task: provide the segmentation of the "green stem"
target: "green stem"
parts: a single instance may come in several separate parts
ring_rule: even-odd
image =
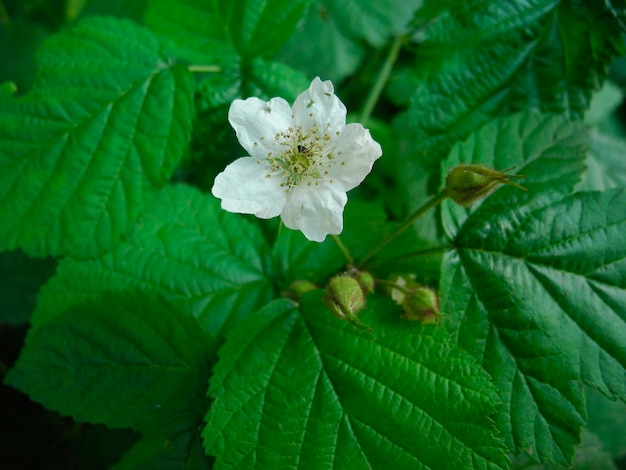
[[[393,240],[411,226],[429,210],[435,207],[448,197],[448,192],[444,189],[430,199],[414,212],[413,214],[406,218],[404,222],[393,232],[389,235],[378,245],[361,259],[357,266],[359,268],[363,266]]]
[[[340,238],[336,235],[331,235],[332,238],[344,256],[346,260],[349,265],[354,265],[354,260],[346,246],[343,243]]]
[[[406,260],[412,258],[416,258],[438,254],[443,253],[453,248],[450,244],[421,250],[409,253],[397,257],[388,258],[383,261],[388,262],[392,262],[398,260]],[[376,264],[376,262],[370,264],[370,266]]]
[[[189,65],[188,70],[193,73],[218,73],[223,71],[222,67],[214,65]]]
[[[361,113],[360,122],[365,126],[370,117],[388,79],[399,54],[400,49],[406,40],[406,36],[402,35],[395,38],[386,59],[366,100],[363,109]]]

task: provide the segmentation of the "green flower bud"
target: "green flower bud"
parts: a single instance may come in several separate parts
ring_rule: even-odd
[[[420,286],[411,290],[410,294],[407,295],[402,305],[404,312],[403,318],[412,321],[417,320],[427,324],[437,323],[440,316],[438,296],[434,290],[425,286]]]
[[[501,184],[507,184],[527,192],[527,189],[516,183],[510,180],[510,178],[526,178],[522,175],[507,175],[506,173],[515,167],[512,167],[501,171],[489,168],[483,165],[477,164],[462,164],[453,168],[448,174],[446,178],[446,185],[445,189],[449,198],[450,198],[458,204],[466,207],[487,196],[497,188]]]
[[[436,323],[440,318],[439,302],[437,294],[432,288],[417,284],[411,277],[395,276],[389,284],[390,293],[392,300],[402,307],[404,313],[401,317],[411,321],[420,321],[427,324]]]
[[[373,276],[368,272],[362,271],[358,271],[354,276],[361,288],[364,294],[366,295],[374,292],[375,285]]]
[[[308,280],[296,280],[289,286],[289,291],[296,299],[309,292],[316,289],[317,287],[315,284]]]
[[[340,275],[331,279],[324,291],[322,302],[330,311],[334,315],[340,319],[347,319],[353,322],[358,312],[362,310],[365,305],[366,300],[366,296],[358,281],[353,277],[349,275]]]

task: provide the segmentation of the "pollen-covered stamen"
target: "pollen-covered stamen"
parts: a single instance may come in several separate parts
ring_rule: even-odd
[[[332,139],[327,132],[320,132],[319,126],[315,124],[306,134],[300,126],[289,127],[286,131],[277,133],[274,138],[278,146],[285,149],[278,153],[270,152],[266,157],[273,171],[280,172],[284,180],[281,185],[288,191],[293,187],[302,183],[310,184],[319,184],[319,180],[328,174],[328,168],[334,164],[334,149],[330,148]]]

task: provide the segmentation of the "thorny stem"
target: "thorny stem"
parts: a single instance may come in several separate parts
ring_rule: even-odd
[[[365,126],[382,92],[384,87],[388,80],[394,64],[397,59],[401,47],[407,38],[407,35],[401,35],[395,38],[392,44],[386,59],[366,100],[360,117],[360,122]]]
[[[416,221],[431,209],[435,207],[448,197],[448,192],[444,189],[430,199],[419,208],[412,214],[406,218],[404,222],[393,232],[384,239],[373,249],[364,256],[360,261],[357,266],[359,268],[363,266],[393,240],[411,226]]]
[[[343,243],[340,238],[336,235],[331,235],[332,238],[344,256],[347,262],[350,266],[354,265],[354,260],[352,256],[347,248]]]
[[[223,71],[222,67],[215,65],[189,65],[188,70],[193,73],[219,73]]]

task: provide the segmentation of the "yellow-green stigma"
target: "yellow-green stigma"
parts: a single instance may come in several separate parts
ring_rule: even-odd
[[[331,137],[327,132],[320,132],[319,126],[315,124],[306,134],[301,126],[289,127],[286,131],[277,133],[275,137],[276,143],[285,150],[278,153],[270,152],[266,158],[269,163],[273,173],[279,173],[283,179],[281,185],[287,192],[295,186],[305,183],[309,185],[314,184],[319,185],[319,180],[328,174],[328,169],[333,163],[335,156],[332,152],[327,152]]]

